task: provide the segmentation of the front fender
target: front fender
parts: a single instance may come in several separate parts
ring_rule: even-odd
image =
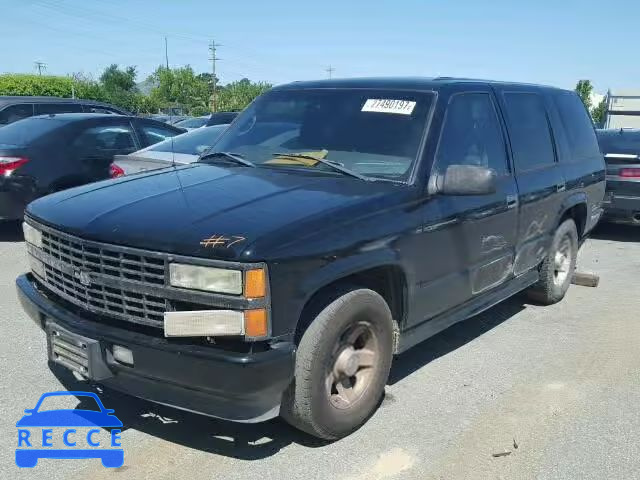
[[[315,270],[303,280],[300,286],[304,305],[317,292],[323,288],[339,280],[362,271],[378,267],[389,266],[396,266],[405,271],[404,267],[401,263],[397,252],[390,249],[380,250],[360,253],[352,256],[341,258],[327,264],[321,268]]]

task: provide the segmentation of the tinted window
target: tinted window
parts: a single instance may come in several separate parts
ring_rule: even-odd
[[[509,124],[510,137],[517,171],[524,171],[554,163],[555,156],[545,108],[540,96],[533,93],[506,93],[504,97]]]
[[[146,145],[152,145],[177,135],[180,132],[177,132],[173,129],[161,125],[153,124],[141,123],[140,126],[143,135],[146,141]]]
[[[0,111],[0,125],[4,125],[9,124],[22,119],[29,117],[33,115],[33,104],[21,104],[19,105],[12,105],[7,107]]]
[[[491,168],[500,174],[506,172],[507,160],[504,141],[500,125],[493,102],[489,94],[479,93],[466,93],[454,95],[449,102],[437,152],[436,159],[438,167],[443,169],[449,165],[475,165]]]
[[[273,90],[266,93],[244,110],[223,134],[213,150],[240,153],[260,167],[298,169],[334,172],[328,165],[313,160],[287,157],[288,153],[319,157],[365,175],[403,180],[409,174],[420,147],[433,97],[431,93],[396,90],[354,89]]]
[[[64,113],[69,113],[82,112],[82,106],[79,104],[67,103],[44,103],[40,104],[35,104],[35,115],[49,114]]]
[[[598,155],[599,149],[591,119],[584,105],[576,93],[564,92],[553,96],[553,99],[560,116],[569,145],[573,162],[574,161]]]
[[[119,153],[130,153],[137,150],[133,132],[129,126],[123,125],[110,125],[108,126],[98,126],[89,128],[80,134],[73,143],[74,148],[81,152],[90,154],[94,152],[99,154],[100,152]]]
[[[158,143],[148,149],[150,151],[159,151],[170,152],[199,155],[213,145],[219,137],[222,132],[226,129],[227,125],[220,125],[195,130]]]
[[[66,124],[58,120],[47,118],[35,118],[31,117],[18,122],[15,122],[0,128],[0,144],[15,145],[23,146],[29,144],[44,135]]]
[[[610,153],[619,154],[640,155],[640,130],[624,130],[616,129],[614,130],[608,130],[598,131],[598,139],[602,153],[606,154]]]

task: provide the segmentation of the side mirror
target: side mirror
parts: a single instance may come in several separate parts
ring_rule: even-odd
[[[486,167],[470,165],[450,165],[447,169],[444,174],[438,174],[435,180],[435,192],[445,195],[487,195],[495,193],[497,189],[497,175],[495,170]]]

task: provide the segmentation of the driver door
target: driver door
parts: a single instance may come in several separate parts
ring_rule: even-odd
[[[437,194],[427,200],[424,206],[423,240],[424,254],[422,261],[418,311],[427,313],[425,318],[430,318],[468,301],[500,285],[512,277],[518,217],[517,187],[510,165],[504,126],[491,88],[487,85],[474,85],[471,91],[453,87],[445,99],[447,104],[434,161],[432,176],[437,172],[444,173],[449,165],[476,165],[494,169],[498,176],[496,193],[466,196]]]

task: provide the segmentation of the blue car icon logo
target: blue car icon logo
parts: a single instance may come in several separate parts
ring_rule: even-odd
[[[97,395],[91,392],[70,391],[68,392],[50,392],[42,395],[34,408],[25,410],[25,415],[17,422],[18,432],[18,445],[15,456],[16,465],[20,467],[35,467],[39,458],[60,459],[79,459],[100,458],[104,467],[114,468],[122,466],[124,462],[124,453],[120,441],[122,422],[113,414],[114,410],[105,408]],[[43,410],[42,403],[63,396],[88,397],[94,400],[99,410],[65,409]],[[111,431],[106,431],[96,427],[108,427]]]

